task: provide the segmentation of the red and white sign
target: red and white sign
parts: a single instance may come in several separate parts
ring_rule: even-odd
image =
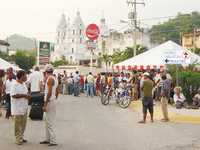
[[[92,48],[92,50],[96,49],[97,45],[97,43],[91,40],[88,40],[87,43],[87,48],[91,50]]]
[[[89,27],[86,28],[86,36],[91,40],[95,40],[99,37],[100,31],[99,27],[95,24],[91,24],[87,26]]]

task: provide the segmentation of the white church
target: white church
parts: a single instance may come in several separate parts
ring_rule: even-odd
[[[85,31],[86,27],[81,17],[81,15],[79,11],[78,11],[72,23],[69,17],[67,20],[65,14],[62,14],[62,16],[56,31],[55,51],[51,54],[51,61],[59,60],[64,57],[65,57],[65,59],[69,61],[70,64],[88,64],[90,61],[91,52],[87,48],[87,38],[85,34]],[[101,49],[100,51],[98,47],[95,51],[94,56],[93,55],[94,61],[97,59],[99,53],[101,53]],[[101,29],[106,27],[105,26],[104,24],[100,24],[100,29],[104,35],[105,29]],[[103,23],[106,21],[103,19],[101,19],[101,22]],[[99,36],[102,37],[102,35]]]

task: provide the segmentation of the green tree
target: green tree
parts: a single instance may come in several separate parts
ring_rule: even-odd
[[[55,68],[56,67],[64,65],[68,65],[69,63],[65,58],[63,55],[62,58],[59,60],[54,61],[52,64]]]
[[[133,57],[134,47],[128,47],[123,51],[119,51],[115,52],[112,56],[113,63],[115,64],[125,60]],[[147,49],[147,48],[140,45],[137,45],[136,48],[136,55],[138,55],[148,50]]]
[[[194,48],[196,49],[192,49],[191,51],[199,55],[200,55],[200,48]]]
[[[36,56],[35,52],[31,52],[23,51],[18,50],[16,53],[15,58],[14,56],[15,62],[20,68],[25,70],[27,71],[29,70],[35,65],[36,61]]]
[[[151,42],[155,43],[159,43],[159,44],[169,40],[172,40],[180,44],[181,38],[181,33],[185,33],[192,32],[195,27],[200,27],[200,13],[198,12],[193,12],[190,14],[184,14],[178,13],[178,14],[174,19],[170,19],[167,21],[163,23],[156,25],[153,26],[150,31],[151,38]]]
[[[112,56],[107,54],[103,54],[100,58],[100,60],[104,62],[106,66],[106,71],[108,71],[108,64],[112,62]]]

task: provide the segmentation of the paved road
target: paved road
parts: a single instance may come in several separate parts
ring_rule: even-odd
[[[59,146],[51,149],[62,150],[199,150],[200,146],[200,125],[182,124],[164,123],[157,121],[143,125],[137,123],[141,117],[141,114],[134,112],[129,109],[123,110],[113,103],[108,106],[102,106],[97,98],[92,99],[92,98],[81,97],[75,98],[71,96],[61,96],[57,104],[57,138]],[[0,121],[0,150],[43,150],[50,149],[46,146],[37,143],[44,138],[44,126],[42,121],[33,121],[29,120],[26,132],[26,138],[30,142],[22,146],[17,146],[13,144],[14,140],[13,133],[13,120],[8,121],[1,118]]]

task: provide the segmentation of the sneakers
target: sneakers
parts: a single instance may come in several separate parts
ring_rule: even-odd
[[[57,146],[59,144],[53,144],[51,143],[47,146],[51,146],[49,147],[53,146]]]
[[[59,145],[55,143],[51,143],[48,141],[43,141],[39,143],[42,144],[48,144],[48,146],[55,146]]]
[[[50,144],[50,142],[48,141],[44,141],[40,142],[40,144]]]
[[[28,141],[24,139],[23,139],[22,143],[27,143]]]
[[[23,139],[23,140],[19,142],[15,142],[16,145],[24,145],[22,144],[29,142],[27,140]]]

